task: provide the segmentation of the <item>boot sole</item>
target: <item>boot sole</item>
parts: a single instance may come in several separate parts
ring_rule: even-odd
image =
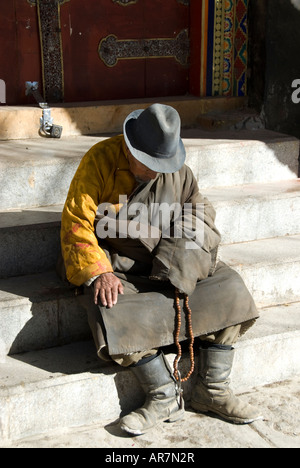
[[[168,418],[161,421],[158,421],[156,425],[151,426],[146,429],[142,430],[136,429],[132,429],[125,425],[126,424],[121,424],[121,429],[126,432],[135,436],[137,436],[142,435],[146,433],[154,427],[161,422],[164,422],[173,423],[183,419],[185,413],[185,409],[180,409],[175,413]]]
[[[195,411],[196,411],[200,413],[208,413],[210,412],[216,414],[227,421],[228,421],[235,424],[241,425],[250,424],[258,420],[263,420],[264,418],[263,416],[259,416],[255,418],[247,419],[240,418],[236,417],[232,417],[225,414],[217,410],[210,407],[193,402],[192,401],[191,406]]]

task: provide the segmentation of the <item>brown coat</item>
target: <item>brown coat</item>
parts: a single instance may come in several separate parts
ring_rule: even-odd
[[[103,346],[107,346],[109,355],[126,354],[171,344],[174,340],[175,311],[174,304],[174,289],[176,288],[189,295],[192,316],[193,330],[196,337],[220,330],[233,325],[242,324],[241,333],[244,333],[258,315],[254,302],[241,277],[233,270],[221,262],[216,262],[217,247],[220,241],[220,235],[214,224],[215,212],[211,204],[199,192],[198,186],[191,171],[186,165],[181,170],[174,174],[161,174],[153,181],[142,187],[130,198],[126,207],[127,211],[138,203],[149,209],[154,203],[171,205],[175,203],[182,207],[187,204],[189,209],[185,212],[182,235],[177,237],[173,236],[181,215],[177,213],[171,220],[171,235],[167,236],[170,222],[170,217],[162,217],[157,226],[156,235],[151,237],[146,235],[134,239],[109,237],[104,242],[99,240],[115,273],[122,281],[124,288],[124,295],[119,295],[118,303],[111,309],[90,306],[89,315],[93,334],[99,351]],[[134,209],[126,218],[127,228],[130,223],[136,223],[136,231],[150,233],[142,227],[146,218],[139,219]],[[201,234],[194,244],[194,249],[187,248],[191,240],[191,225],[198,219]],[[185,323],[184,318],[179,340],[185,340]],[[119,218],[123,216],[120,211]]]

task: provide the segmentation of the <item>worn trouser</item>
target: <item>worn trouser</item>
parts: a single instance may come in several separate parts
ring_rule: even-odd
[[[131,277],[127,275],[126,279],[121,279],[124,286],[124,294],[113,309],[107,309],[93,303],[93,287],[86,288],[86,294],[80,297],[82,304],[87,311],[89,324],[94,338],[98,356],[102,359],[115,362],[122,366],[127,367],[150,355],[154,355],[160,347],[169,345],[173,343],[174,317],[174,295],[172,287],[165,292],[165,285],[140,277]],[[203,341],[232,346],[253,324],[258,316],[254,301],[241,278],[237,273],[220,261],[213,276],[197,283],[195,291],[189,299],[189,304],[193,314],[193,328],[194,336]],[[180,341],[186,340],[185,330],[182,325]],[[141,306],[144,302],[148,314],[141,314]],[[164,315],[160,315],[163,309]]]
[[[93,335],[97,350],[97,353],[100,358],[107,361],[113,361],[123,367],[127,367],[136,363],[142,359],[156,354],[158,350],[157,348],[149,349],[139,352],[124,354],[107,354],[107,347],[100,347],[99,338],[100,330],[102,327],[102,322],[99,307],[92,304],[92,288],[87,288],[86,294],[80,298],[83,305],[87,312],[89,322]],[[241,323],[206,335],[200,335],[198,338],[202,341],[207,341],[212,343],[232,346],[236,343],[240,335],[241,327]]]
[[[235,325],[225,329],[209,335],[204,335],[199,337],[201,341],[207,341],[216,344],[228,345],[232,346],[238,339],[241,327],[241,325]],[[135,364],[142,359],[156,354],[158,350],[157,349],[149,350],[137,353],[133,353],[128,355],[121,354],[117,355],[111,355],[110,358],[121,366],[126,367]]]

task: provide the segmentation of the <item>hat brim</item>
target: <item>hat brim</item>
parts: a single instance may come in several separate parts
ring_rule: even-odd
[[[159,173],[173,173],[178,171],[183,165],[185,161],[186,157],[186,153],[184,145],[180,137],[176,154],[172,157],[168,158],[158,158],[150,155],[140,150],[137,145],[135,139],[135,123],[137,119],[143,111],[143,110],[137,110],[128,115],[124,122],[123,130],[125,141],[132,155],[139,161],[147,167],[152,170]]]

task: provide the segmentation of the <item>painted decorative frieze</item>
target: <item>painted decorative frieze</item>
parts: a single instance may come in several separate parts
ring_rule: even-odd
[[[201,26],[201,65],[200,92],[201,96],[217,96],[221,95],[230,96],[245,96],[247,93],[247,70],[248,28],[247,24],[248,16],[248,6],[249,0],[200,0],[202,9]]]

